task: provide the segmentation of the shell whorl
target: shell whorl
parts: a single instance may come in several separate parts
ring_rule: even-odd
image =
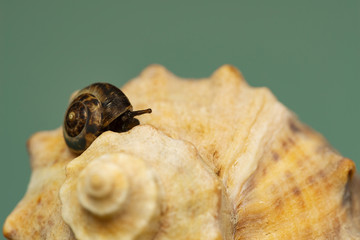
[[[77,178],[77,184],[72,185],[73,188],[63,188],[61,192],[63,204],[63,218],[71,227],[78,239],[136,239],[141,236],[146,236],[148,240],[153,237],[158,230],[159,226],[160,205],[158,187],[152,171],[147,167],[143,160],[130,154],[120,153],[115,153],[111,154],[105,154],[94,159],[80,173]],[[107,223],[105,234],[103,223],[105,220]],[[72,166],[68,166],[68,170],[73,171]],[[74,218],[74,212],[78,217]]]
[[[108,83],[95,83],[83,89],[78,92],[78,96],[82,94],[91,94],[95,96],[100,101],[102,105],[103,121],[103,126],[107,126],[113,121],[126,111],[128,110],[132,110],[132,106],[129,100],[123,92],[118,88]]]
[[[76,97],[71,104],[68,109],[65,115],[63,132],[65,141],[71,148],[73,152],[79,153],[86,149],[100,133],[102,126],[103,115],[102,112],[102,105],[99,99],[95,96],[89,93],[83,93]]]
[[[77,192],[79,201],[82,207],[86,209],[95,215],[101,217],[116,214],[122,207],[127,199],[129,191],[129,182],[126,174],[117,164],[117,158],[122,156],[111,155],[109,156],[103,156],[103,160],[94,161],[87,167],[83,170],[79,177],[79,180],[77,186]]]

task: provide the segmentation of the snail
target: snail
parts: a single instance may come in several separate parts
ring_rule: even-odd
[[[150,108],[145,110],[133,111],[133,108],[130,102],[124,93],[118,88],[108,83],[95,83],[81,90],[75,95],[66,112],[63,125],[63,133],[66,144],[72,152],[79,154],[86,150],[95,139],[102,133],[109,130],[116,132],[125,132],[140,124],[139,120],[133,117],[144,114],[153,112]]]

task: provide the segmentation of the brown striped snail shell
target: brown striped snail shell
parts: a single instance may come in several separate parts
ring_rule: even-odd
[[[81,90],[75,95],[66,112],[63,127],[63,134],[67,145],[72,152],[80,154],[89,147],[92,142],[103,132],[109,130],[116,132],[124,132],[129,130],[135,126],[140,124],[139,120],[133,117],[146,113],[151,113],[151,109],[132,111],[133,108],[130,102],[124,93],[118,88],[108,83],[95,83]]]

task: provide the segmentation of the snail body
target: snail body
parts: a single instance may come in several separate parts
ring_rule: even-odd
[[[133,108],[129,100],[121,90],[111,84],[105,83],[95,83],[81,90],[75,95],[66,112],[63,127],[63,133],[66,143],[72,152],[77,153],[81,153],[90,146],[91,143],[102,133],[108,130],[116,132],[125,132],[140,124],[139,120],[133,117],[146,113],[151,113],[151,109],[147,109],[138,111],[132,111]]]

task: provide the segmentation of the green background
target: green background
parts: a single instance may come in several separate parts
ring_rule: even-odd
[[[280,100],[297,114],[300,119],[326,136],[330,143],[344,155],[356,161],[360,167],[360,113],[359,109],[360,65],[360,1],[279,1],[141,1],[0,1],[0,93],[1,125],[0,221],[0,225],[25,193],[30,175],[29,162],[25,144],[29,136],[37,131],[53,129],[61,125],[70,93],[96,81],[106,81],[120,86],[130,79],[138,75],[143,68],[153,63],[162,64],[181,77],[207,77],[219,66],[229,63],[238,67],[252,86],[268,86]]]

